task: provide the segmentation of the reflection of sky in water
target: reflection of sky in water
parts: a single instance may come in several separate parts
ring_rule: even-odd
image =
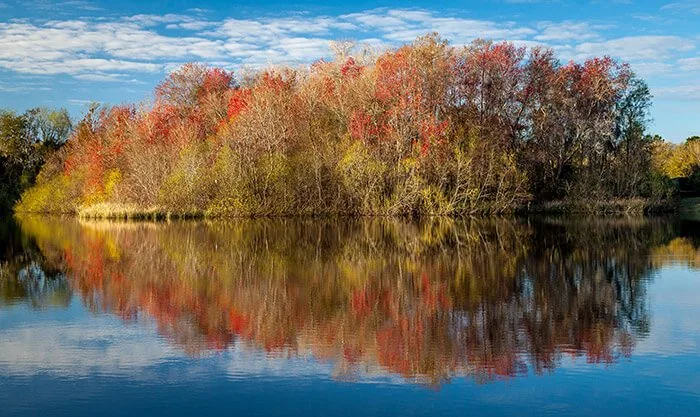
[[[374,363],[365,363],[348,372],[332,360],[318,360],[311,346],[299,346],[293,351],[280,350],[270,353],[248,341],[237,339],[222,352],[203,349],[193,357],[162,334],[153,319],[145,316],[126,321],[110,313],[91,313],[75,293],[67,306],[33,307],[31,303],[21,302],[0,306],[0,415],[99,415],[152,414],[185,415],[226,414],[263,415],[480,415],[606,415],[655,416],[660,414],[695,416],[700,403],[700,273],[685,266],[671,263],[651,273],[645,295],[651,321],[649,333],[637,339],[631,357],[620,356],[614,363],[588,363],[586,356],[573,357],[563,353],[555,368],[537,376],[530,368],[526,376],[494,380],[483,384],[471,377],[456,377],[436,387],[424,386]],[[525,300],[533,297],[533,286],[522,289]]]
[[[635,349],[635,356],[644,354],[664,356],[700,355],[700,271],[690,269],[680,266],[670,266],[664,268],[656,274],[649,291],[652,310],[652,330],[647,337],[639,341]]]
[[[272,356],[252,347],[236,344],[223,352],[192,359],[157,335],[153,324],[148,322],[128,323],[107,314],[92,315],[75,299],[67,309],[53,308],[37,311],[20,305],[0,310],[0,404],[12,404],[9,415],[41,410],[57,415],[116,415],[166,412],[171,415],[214,413],[257,415],[285,415],[303,413],[310,415],[385,415],[393,413],[424,415],[463,415],[467,412],[494,415],[620,415],[651,416],[666,412],[676,416],[694,416],[700,403],[700,359],[698,355],[700,300],[700,279],[696,271],[674,266],[658,270],[649,289],[653,319],[649,337],[639,341],[632,356],[610,365],[586,363],[586,358],[564,358],[558,369],[544,375],[479,384],[468,378],[457,378],[435,390],[407,383],[401,378],[376,372],[358,376],[359,380],[347,381],[336,379],[333,363],[318,363],[311,355]]]
[[[20,305],[0,309],[0,373],[7,375],[30,375],[46,373],[67,377],[86,376],[94,373],[145,378],[144,368],[166,364],[204,361],[231,376],[260,375],[299,377],[316,375],[333,376],[332,363],[318,363],[309,351],[286,355],[282,352],[266,353],[240,341],[223,353],[207,352],[201,357],[192,359],[158,334],[152,321],[147,319],[129,323],[109,314],[93,314],[86,310],[79,300],[74,298],[68,308],[49,308],[39,311]],[[652,309],[652,329],[648,336],[640,339],[635,347],[633,357],[620,361],[630,363],[663,361],[667,358],[685,358],[697,355],[700,349],[700,277],[697,271],[678,266],[670,266],[658,271],[649,289]],[[581,373],[592,367],[584,357],[566,359],[560,367]],[[619,364],[593,366],[597,368],[610,370]],[[700,373],[695,385],[700,395]],[[696,365],[700,365],[699,356]]]
[[[248,375],[271,375],[294,377],[330,374],[329,366],[318,364],[297,355],[290,357],[266,354],[242,343],[236,343],[225,352],[217,353],[212,352],[193,359],[158,335],[154,325],[146,320],[138,323],[126,323],[108,314],[93,315],[83,309],[78,300],[74,300],[68,310],[49,309],[40,313],[21,307],[0,311],[0,373],[9,375],[24,376],[46,373],[64,377],[84,377],[94,374],[100,374],[127,377],[145,381],[157,376],[149,373],[147,368],[176,364],[196,371],[200,362],[208,366],[215,365],[217,370],[235,379]]]

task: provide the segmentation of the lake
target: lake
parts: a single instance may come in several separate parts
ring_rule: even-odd
[[[559,218],[426,219],[421,221],[394,219],[281,219],[152,223],[124,223],[53,217],[17,217],[0,223],[0,416],[214,415],[418,415],[695,416],[700,412],[700,222],[673,218],[593,219]]]

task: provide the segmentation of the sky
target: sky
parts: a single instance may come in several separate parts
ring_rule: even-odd
[[[633,70],[648,83],[654,96],[650,131],[677,143],[700,132],[700,0],[662,1],[619,0],[570,0],[392,1],[384,2],[359,0],[335,3],[313,0],[253,2],[177,0],[173,1],[31,0],[0,0],[0,107],[21,111],[37,106],[64,107],[78,118],[91,102],[118,104],[148,101],[154,87],[169,72],[187,62],[199,62],[240,72],[275,64],[305,65],[332,55],[329,45],[331,40],[351,40],[381,48],[400,46],[433,31],[457,47],[477,38],[511,41],[522,46],[542,45],[554,48],[562,62],[581,61],[593,56],[609,55],[631,64]]]

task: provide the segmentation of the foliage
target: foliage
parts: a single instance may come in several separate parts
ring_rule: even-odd
[[[66,110],[56,110],[44,108],[36,108],[19,115],[9,111],[0,111],[0,212],[9,209],[16,201],[24,190],[33,185],[40,168],[45,161],[64,144],[71,131],[71,122]]]
[[[700,195],[700,139],[696,136],[691,136],[683,144],[674,144],[662,141],[658,138],[656,139],[652,158],[655,171],[661,174],[666,178],[671,178],[676,180],[682,192],[694,195]]]
[[[550,50],[479,40],[463,48],[453,47],[436,35],[428,35],[400,48],[372,56],[348,44],[336,44],[338,56],[331,62],[321,60],[306,69],[270,68],[238,82],[228,71],[190,63],[171,74],[156,89],[153,105],[93,109],[77,126],[63,156],[63,172],[46,172],[39,189],[61,175],[77,191],[66,207],[77,210],[105,203],[178,214],[237,215],[241,216],[317,214],[445,215],[510,212],[531,202],[636,199],[662,201],[672,195],[672,187],[655,173],[654,142],[644,135],[651,97],[645,83],[634,76],[628,66],[606,57],[562,65]],[[29,191],[18,208],[52,212]]]

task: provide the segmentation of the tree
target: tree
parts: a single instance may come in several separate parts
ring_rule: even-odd
[[[30,135],[37,141],[54,150],[60,148],[67,140],[72,129],[72,123],[69,115],[66,109],[53,109],[41,107],[28,110],[25,114],[27,118]]]
[[[651,151],[652,141],[647,138],[644,133],[649,120],[649,109],[651,105],[651,96],[647,84],[642,80],[629,73],[626,87],[622,92],[616,106],[615,136],[613,145],[618,155],[616,162],[616,175],[612,176],[613,186],[617,195],[624,196],[634,196],[650,170],[650,166],[652,162],[652,155]]]
[[[71,130],[71,122],[66,110],[55,110],[43,108],[29,110],[23,114],[19,115],[10,111],[0,111],[0,210],[6,210],[10,208],[26,188],[33,185],[40,168],[49,155],[59,149],[65,142]]]

